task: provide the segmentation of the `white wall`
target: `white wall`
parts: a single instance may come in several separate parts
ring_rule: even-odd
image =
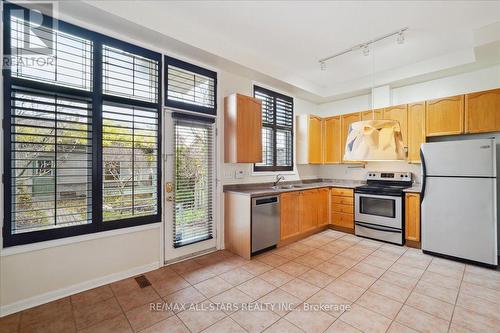
[[[471,72],[420,83],[391,89],[390,93],[391,105],[397,105],[460,94],[477,91],[492,89],[500,87],[500,65],[494,66]],[[409,171],[413,173],[417,182],[419,182],[421,172],[419,164],[411,164],[399,162],[368,162],[365,169],[344,165],[318,166],[317,176],[325,178],[335,178],[364,179],[367,170],[382,171]],[[324,104],[318,105],[318,114],[322,116],[335,115],[367,110],[371,109],[371,95],[363,95],[355,97]]]
[[[145,228],[135,228],[136,232],[128,229],[126,233],[95,239],[90,239],[86,236],[79,236],[73,239],[85,238],[88,240],[15,254],[3,252],[0,261],[0,295],[1,315],[14,312],[104,284],[160,267],[160,226],[156,224]],[[10,248],[11,253],[15,248]]]

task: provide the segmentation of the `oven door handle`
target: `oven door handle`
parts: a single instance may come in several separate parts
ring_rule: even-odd
[[[397,233],[401,233],[403,231],[391,228],[379,226],[375,226],[370,224],[366,224],[361,222],[355,222],[356,225],[370,229],[387,232]]]

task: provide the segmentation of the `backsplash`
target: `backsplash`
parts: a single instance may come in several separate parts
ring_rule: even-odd
[[[281,174],[285,177],[285,181],[294,181],[306,179],[313,179],[317,178],[318,166],[312,165],[296,165],[293,171],[288,171],[272,173],[268,172],[257,173],[253,172],[253,164],[231,164],[223,163],[223,170],[221,175],[222,179],[221,180],[223,185],[233,184],[256,183],[271,182],[275,181],[276,175]]]
[[[395,161],[393,162],[368,162],[365,166],[365,168],[359,165],[325,165],[317,166],[317,176],[321,178],[362,180],[366,179],[366,173],[369,171],[387,171],[408,172],[412,172],[414,182],[419,183],[421,182],[421,164],[410,164],[404,161]]]
[[[365,180],[367,171],[385,171],[412,172],[414,182],[421,183],[421,168],[420,164],[409,164],[403,161],[395,161],[393,162],[368,162],[364,168],[359,165],[296,165],[294,172],[279,172],[285,176],[285,181],[293,181],[319,178],[332,179]],[[235,184],[256,183],[271,182],[275,180],[277,173],[253,173],[253,164],[224,164],[224,168],[221,180],[223,185]]]

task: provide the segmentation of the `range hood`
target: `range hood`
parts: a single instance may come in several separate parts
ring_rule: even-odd
[[[383,161],[404,160],[406,156],[402,138],[401,130],[399,122],[394,120],[369,120],[365,121],[353,122],[350,126],[345,149],[344,160],[349,161]]]

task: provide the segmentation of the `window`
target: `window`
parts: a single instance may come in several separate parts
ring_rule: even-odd
[[[3,240],[4,247],[84,234],[160,221],[160,200],[159,196],[160,162],[160,85],[161,55],[157,53],[44,16],[42,24],[29,22],[28,9],[7,3],[4,7],[4,52],[10,62],[4,68],[4,127],[5,194]]]
[[[174,249],[213,238],[213,219],[215,176],[215,133],[216,97],[217,73],[170,57],[165,57],[166,69],[165,76],[167,81],[166,90],[166,105],[170,107],[197,113],[201,115],[195,115],[178,112],[172,112],[174,132],[174,196],[173,229],[172,242]]]
[[[173,244],[175,248],[213,238],[213,218],[214,150],[214,119],[185,115],[174,112],[174,129],[175,177]]]
[[[61,86],[67,86],[88,91],[92,90],[92,73],[91,68],[93,52],[93,42],[86,38],[66,33],[55,28],[57,21],[53,21],[50,17],[44,16],[44,24],[33,23],[25,19],[26,10],[12,10],[10,18],[10,40],[12,60],[12,68],[11,72],[13,77],[31,79],[36,81],[49,83]]]
[[[254,164],[254,171],[293,171],[293,98],[256,86],[254,86],[254,97],[262,101],[262,140],[263,154],[261,163]]]
[[[165,57],[166,69],[166,106],[186,110],[214,115],[216,114],[216,92],[217,76],[215,72],[169,57]]]
[[[105,94],[119,96],[141,100],[154,103],[158,102],[158,78],[159,74],[158,67],[158,61],[150,59],[105,45],[103,47],[103,89]]]
[[[158,110],[120,105],[105,105],[103,107],[103,159],[105,167],[104,174],[104,190],[103,197],[104,203],[103,220],[108,221],[146,215],[155,215],[157,211],[157,188],[150,183],[157,183],[158,163]],[[106,179],[110,174],[110,166],[114,167],[114,179]]]

